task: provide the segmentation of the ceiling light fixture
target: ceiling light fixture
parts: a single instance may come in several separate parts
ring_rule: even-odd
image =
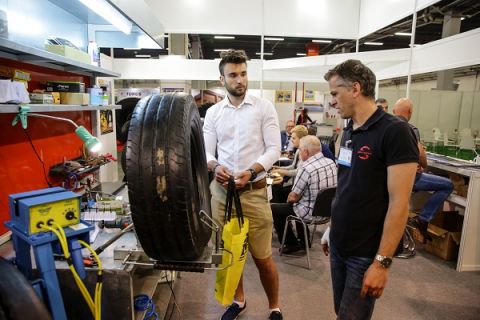
[[[264,37],[264,40],[267,41],[284,41],[284,38],[272,37]]]
[[[123,48],[123,50],[128,51],[138,51],[142,49],[143,48]]]
[[[136,54],[135,57],[138,58],[151,58],[151,55],[147,54]]]
[[[304,53],[296,53],[297,56],[305,56],[308,54]]]
[[[214,38],[217,39],[235,39],[235,37],[233,36],[227,36],[215,35]]]
[[[214,49],[215,52],[224,52],[230,50],[228,49]]]
[[[132,27],[132,23],[110,4],[104,0],[78,0],[87,7],[93,12],[99,15],[113,25],[118,29],[127,35],[130,34]]]
[[[460,19],[461,21],[465,20],[465,17],[461,17]]]
[[[271,56],[274,54],[270,52],[264,52],[263,55],[266,56]],[[261,55],[261,53],[260,52],[256,52],[256,55]]]
[[[312,40],[312,42],[317,43],[330,43],[333,41],[329,40],[325,40],[316,39]]]
[[[364,42],[364,45],[378,46],[382,46],[384,44],[381,42]]]
[[[409,36],[413,35],[411,33],[403,32],[395,32],[395,35],[400,36]]]

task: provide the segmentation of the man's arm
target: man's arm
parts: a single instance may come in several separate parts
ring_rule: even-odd
[[[215,180],[222,184],[226,184],[228,181],[228,179],[231,174],[226,167],[220,165],[215,157],[215,153],[217,145],[217,137],[214,122],[213,108],[210,108],[207,112],[204,120],[203,131],[208,170],[214,172]]]
[[[424,146],[419,142],[418,141],[419,157],[419,164],[422,169],[426,169],[428,164],[427,163],[427,158]]]
[[[290,192],[287,199],[287,202],[291,203],[295,203],[299,201],[301,196],[298,194],[294,192]]]
[[[402,238],[408,216],[408,210],[409,198],[412,190],[417,164],[418,163],[404,163],[387,167],[387,181],[389,196],[389,204],[383,228],[382,236],[378,252],[379,255],[393,257],[400,240]],[[365,274],[362,287],[361,296],[369,295],[378,298],[381,296],[386,285],[388,276],[388,269],[382,267],[378,261],[374,261]]]

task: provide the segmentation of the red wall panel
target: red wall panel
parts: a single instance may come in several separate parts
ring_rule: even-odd
[[[9,220],[8,201],[9,194],[44,188],[48,187],[44,177],[42,165],[36,156],[20,123],[14,127],[10,124],[16,114],[0,114],[0,235],[7,231],[2,222]],[[65,122],[39,118],[29,118],[27,131],[31,137],[34,145],[44,163],[47,172],[52,165],[81,156],[83,143],[76,135],[73,126]],[[89,78],[68,73],[16,62],[0,58],[0,65],[5,65],[23,70],[30,73],[32,79],[29,83],[29,90],[43,88],[43,83],[49,80],[78,81],[85,82],[89,86]],[[91,120],[91,111],[74,111],[70,112],[62,112],[46,113],[54,116],[63,117],[71,119],[79,125],[83,125],[91,132],[92,127]],[[59,185],[62,181],[48,179],[54,185]]]

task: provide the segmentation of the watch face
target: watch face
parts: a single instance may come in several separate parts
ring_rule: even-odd
[[[391,258],[385,257],[381,262],[382,266],[386,268],[387,268],[391,265],[392,261],[392,259]]]

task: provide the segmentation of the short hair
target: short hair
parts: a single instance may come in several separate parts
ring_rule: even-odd
[[[358,60],[349,59],[331,69],[325,74],[324,79],[328,82],[333,76],[337,76],[347,82],[351,85],[355,82],[358,82],[360,84],[361,90],[362,95],[369,98],[375,99],[375,93],[376,77],[372,70]]]
[[[247,63],[248,58],[244,50],[238,50],[230,49],[228,50],[220,53],[220,56],[221,60],[219,64],[219,70],[221,75],[223,76],[224,74],[224,67],[227,63],[240,64]]]
[[[378,98],[375,102],[376,104],[380,103],[381,104],[385,103],[388,104],[388,101],[384,98]]]
[[[300,148],[302,149],[306,149],[310,152],[313,153],[317,153],[322,150],[320,141],[316,136],[310,135],[309,135],[302,137],[300,140]]]
[[[308,130],[306,126],[302,125],[296,125],[291,131],[292,135],[294,133],[296,133],[297,137],[300,138],[304,137],[308,135]]]

